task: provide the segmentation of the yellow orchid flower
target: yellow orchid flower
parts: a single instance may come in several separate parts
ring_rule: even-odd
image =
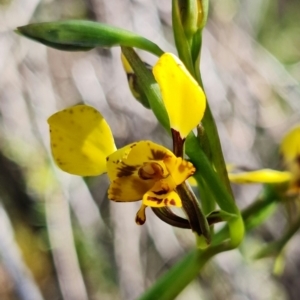
[[[184,181],[196,171],[191,163],[176,156],[169,150],[164,147],[149,141],[141,141],[126,146],[115,152],[107,158],[107,171],[111,184],[108,191],[108,198],[114,201],[126,202],[142,200],[142,205],[137,214],[136,221],[139,225],[145,222],[145,210],[146,206],[155,207],[174,206],[181,207],[182,203],[180,198],[176,191],[176,187]]]
[[[146,221],[145,212],[146,207],[182,206],[181,200],[176,190],[177,186],[181,184],[196,171],[193,165],[164,147],[149,141],[141,141],[125,146],[117,151],[110,128],[101,114],[91,106],[79,105],[58,112],[49,118],[52,155],[59,168],[68,173],[83,176],[95,176],[107,172],[111,183],[108,192],[108,199],[115,201],[126,202],[143,200],[136,217],[137,224],[142,224]],[[201,88],[174,54],[166,53],[158,61],[153,71],[161,90],[164,103],[168,112],[172,129],[177,131],[183,140],[193,128],[197,126],[202,119],[206,105],[204,93]]]
[[[142,205],[137,214],[136,220],[138,224],[142,224],[146,221],[145,212],[146,207],[182,206],[181,200],[175,188],[194,173],[195,169],[191,163],[175,155],[169,150],[164,147],[149,141],[142,141],[131,144],[116,151],[114,140],[110,128],[100,113],[92,107],[85,105],[78,105],[61,111],[51,116],[48,120],[50,126],[51,148],[53,157],[58,167],[64,171],[73,174],[83,176],[95,176],[107,172],[111,183],[108,193],[108,198],[113,201],[128,202],[142,200]]]

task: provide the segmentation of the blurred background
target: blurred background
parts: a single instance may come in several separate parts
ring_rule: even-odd
[[[173,228],[160,221],[149,209],[146,224],[140,227],[134,221],[138,203],[111,203],[106,196],[108,181],[105,176],[84,179],[61,172],[54,166],[49,153],[49,138],[47,118],[58,110],[83,102],[92,105],[101,111],[112,128],[118,147],[139,139],[150,139],[168,146],[172,144],[151,113],[137,102],[129,92],[125,74],[120,63],[120,48],[97,49],[87,52],[64,52],[52,49],[16,35],[13,31],[16,27],[30,23],[69,19],[91,19],[132,30],[156,42],[165,51],[175,52],[171,28],[171,0],[0,0],[0,300],[7,300],[59,300],[93,300],[136,299],[190,249],[194,248],[194,235],[189,231]],[[299,21],[300,1],[293,0],[211,0],[209,21],[204,34],[201,68],[207,95],[217,122],[226,161],[248,168],[266,167],[281,169],[278,146],[285,132],[300,120],[300,26]],[[300,254],[298,234],[288,245],[282,257],[282,269],[279,275],[273,275],[274,258],[254,261],[252,255],[266,243],[278,239],[289,221],[285,208],[279,206],[272,218],[248,235],[239,250],[221,254],[208,264],[200,275],[175,299],[232,299],[236,300],[299,299]],[[256,198],[262,187],[258,186],[233,186],[239,208],[244,208]],[[139,51],[144,60],[152,65],[157,58]]]

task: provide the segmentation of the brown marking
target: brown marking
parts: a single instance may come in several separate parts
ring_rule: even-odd
[[[158,199],[160,198],[148,196],[147,199],[147,200],[157,202],[155,203],[160,204],[161,203],[163,199]]]
[[[158,191],[153,191],[154,194],[159,196],[167,193],[169,191],[165,189],[162,189]]]
[[[71,108],[69,111],[69,114],[73,114],[73,110]]]
[[[113,199],[112,200],[111,196],[115,196],[117,197],[122,195],[122,190],[120,188],[116,187],[110,187],[110,188],[108,192],[109,199],[111,200],[118,201]]]
[[[166,206],[168,205],[168,200],[169,199],[165,198],[164,201],[163,201]]]
[[[139,217],[137,215],[135,221],[137,225],[143,225],[145,223],[146,219],[147,218],[143,219]]]
[[[173,199],[172,198],[169,202],[169,204],[175,206],[176,204],[175,200]]]
[[[186,165],[188,164],[184,163],[186,161],[182,161],[182,163],[179,165],[178,170],[181,174],[182,173],[185,171],[186,167]]]
[[[53,143],[52,146],[53,148],[57,147],[57,144]]]
[[[118,167],[119,172],[117,173],[117,177],[124,177],[133,175],[135,171],[136,171],[139,166],[130,166],[123,163],[123,164],[119,169]]]
[[[159,150],[157,150],[151,149],[151,155],[153,156],[148,159],[159,160],[163,160],[165,158],[166,154],[166,152]]]
[[[109,157],[106,157],[106,161],[109,161]]]
[[[129,147],[132,148],[136,146],[137,144],[135,142],[134,144]]]

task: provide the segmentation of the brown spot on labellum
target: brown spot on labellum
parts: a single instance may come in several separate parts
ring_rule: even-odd
[[[163,189],[159,191],[153,191],[154,194],[159,196],[160,195],[166,194],[168,191],[164,189]]]
[[[117,173],[117,177],[124,177],[133,175],[136,170],[137,170],[138,166],[130,166],[123,163],[123,164],[119,169],[118,167],[119,172]]]
[[[153,156],[148,159],[159,160],[163,160],[165,158],[166,154],[166,152],[159,150],[151,149],[151,155]]]
[[[181,173],[183,173],[185,170],[187,166],[187,162],[184,160],[183,159],[181,163],[178,167],[178,171]]]
[[[161,203],[163,199],[162,199],[155,197],[149,196],[148,195],[147,200],[157,202],[155,203],[160,204]]]
[[[136,224],[141,225],[143,225],[145,223],[146,219],[147,218],[143,219],[139,217],[137,215],[135,220]]]
[[[175,206],[176,204],[175,200],[173,199],[172,199],[169,201],[170,205],[171,205]]]
[[[118,201],[112,198],[114,198],[122,195],[122,192],[120,188],[114,187],[115,188],[110,188],[108,192],[108,196],[110,200],[111,200]]]

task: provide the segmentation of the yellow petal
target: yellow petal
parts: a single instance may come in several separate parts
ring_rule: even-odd
[[[242,184],[249,183],[264,183],[268,184],[275,183],[281,183],[286,182],[291,180],[291,173],[289,172],[285,172],[277,171],[269,169],[263,169],[261,170],[238,173],[229,173],[228,175],[231,182],[236,183]]]
[[[84,176],[92,176],[101,174],[106,172],[106,157],[116,150],[113,137],[110,128],[105,120],[99,112],[92,107],[85,105],[79,105],[61,111],[51,116],[48,120],[50,127],[51,148],[53,157],[57,165],[66,172],[77,175]]]
[[[154,143],[150,141],[142,141],[125,146],[118,150],[111,155],[107,159],[107,169],[108,175],[111,181],[119,177],[128,176],[135,174],[138,174],[138,170],[147,162],[155,161],[160,162],[164,157],[169,156],[175,156],[172,152],[164,147]]]
[[[139,210],[136,215],[136,219],[135,220],[138,225],[142,225],[144,224],[146,220],[146,216],[145,211],[147,207],[148,206],[146,206],[142,204]]]
[[[132,70],[131,66],[126,58],[121,51],[121,61],[124,69],[127,74],[130,73],[134,73],[133,68]]]
[[[157,181],[153,187],[143,196],[143,201],[142,203],[147,206],[154,207],[159,207],[172,206],[181,207],[182,203],[180,198],[178,194],[167,185],[165,181],[161,180],[163,181]]]
[[[171,128],[179,132],[182,138],[185,138],[189,133],[194,128],[199,124],[203,117],[206,106],[206,100],[205,95],[202,89],[196,81],[191,75],[180,60],[174,55],[170,53],[164,53],[159,59],[156,65],[154,66],[153,71],[154,76],[160,87],[164,103],[169,116]]]
[[[166,166],[176,185],[176,186],[182,183],[189,177],[194,174],[196,170],[192,163],[185,160],[180,157],[169,156],[164,159],[164,162]]]
[[[132,175],[132,176],[116,178],[114,181],[112,181],[108,191],[108,199],[118,202],[128,202],[137,201],[142,199],[144,194],[155,184],[155,180],[141,180],[138,176]]]
[[[281,142],[280,151],[286,164],[298,158],[300,162],[300,126],[297,126],[287,133],[286,135]]]

